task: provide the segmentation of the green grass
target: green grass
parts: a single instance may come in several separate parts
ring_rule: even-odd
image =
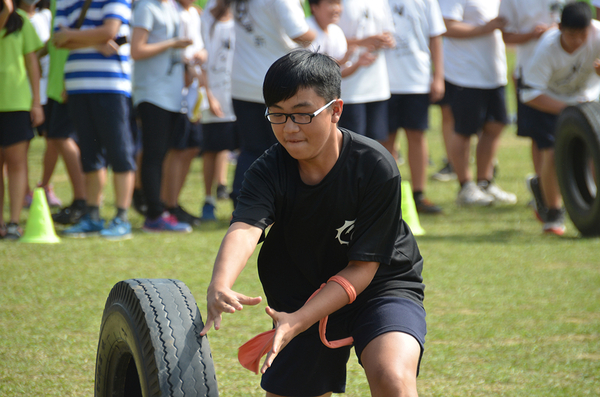
[[[418,384],[421,396],[598,396],[600,375],[600,239],[581,239],[571,222],[564,238],[541,235],[541,227],[525,204],[529,199],[523,181],[530,168],[528,143],[515,137],[512,126],[506,130],[499,155],[500,169],[498,184],[520,197],[517,206],[467,209],[455,207],[456,183],[430,182],[427,195],[445,208],[442,216],[421,216],[420,221],[428,234],[417,239],[425,260],[426,306],[429,332]],[[93,392],[96,346],[104,302],[113,284],[127,278],[175,278],[184,281],[195,295],[202,313],[206,313],[204,296],[218,246],[228,224],[230,203],[218,203],[220,223],[203,225],[187,236],[135,234],[134,240],[112,243],[98,239],[78,240],[63,239],[59,245],[40,245],[0,241],[0,396],[90,396]],[[226,315],[222,330],[209,334],[222,396],[263,396],[258,377],[237,364],[237,347],[254,335],[270,327],[263,305],[247,308],[235,315]],[[201,204],[200,161],[195,161],[181,203],[196,212]],[[347,396],[359,397],[370,394],[362,371],[353,356],[349,365]],[[235,286],[239,291],[253,296],[262,294],[253,258]],[[30,181],[38,180],[44,141],[35,138],[31,148]],[[434,124],[429,136],[433,160],[443,157],[437,109],[433,109]],[[53,179],[59,197],[70,199],[69,186],[61,163]],[[103,216],[112,217],[112,190],[108,187]],[[131,218],[138,231],[143,219],[132,211]],[[402,165],[401,172],[408,179],[408,168]]]

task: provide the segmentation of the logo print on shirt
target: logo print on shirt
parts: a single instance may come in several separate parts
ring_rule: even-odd
[[[337,234],[336,238],[337,238],[341,245],[348,245],[353,235],[355,223],[356,220],[346,220],[344,224],[344,225],[337,229],[336,228]]]

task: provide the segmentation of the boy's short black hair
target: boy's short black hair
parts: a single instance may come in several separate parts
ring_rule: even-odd
[[[263,94],[266,106],[268,107],[292,97],[302,88],[312,88],[317,94],[328,102],[341,97],[341,73],[340,68],[336,61],[327,55],[302,49],[288,53],[273,63],[266,74],[263,85]]]
[[[575,30],[585,29],[591,25],[592,16],[590,6],[586,2],[579,1],[575,2],[569,3],[563,8],[561,19],[561,29],[577,29]]]

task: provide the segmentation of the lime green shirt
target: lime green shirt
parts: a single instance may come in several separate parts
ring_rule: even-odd
[[[41,48],[43,45],[37,34],[26,13],[19,9],[17,11],[23,19],[23,26],[21,30],[13,33],[5,37],[6,29],[4,28],[0,30],[0,112],[27,111],[31,111],[32,99],[31,91],[24,56]]]
[[[62,95],[64,88],[64,67],[69,54],[69,50],[63,49],[57,49],[50,40],[48,43],[48,49],[50,62],[49,67],[47,93],[47,97],[61,103],[63,102]],[[54,20],[56,13],[56,0],[50,0],[50,9],[52,13],[52,24],[54,27]]]

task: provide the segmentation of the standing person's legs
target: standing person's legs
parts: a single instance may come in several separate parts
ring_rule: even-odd
[[[175,114],[165,110],[147,102],[143,102],[138,105],[138,113],[141,120],[143,153],[141,174],[142,180],[142,186],[148,206],[147,215],[148,219],[155,219],[161,216],[164,210],[164,206],[160,199],[163,161],[167,152],[168,145],[169,131],[172,127]]]
[[[245,172],[257,158],[261,156],[267,149],[277,142],[271,126],[264,116],[265,108],[265,104],[244,101],[233,99],[233,106],[237,119],[235,123],[238,136],[240,140],[240,154],[238,158],[237,163],[231,196],[235,207],[242,185]]]
[[[451,105],[454,121],[454,132],[450,140],[449,158],[460,184],[460,189],[456,201],[458,205],[476,205],[483,206],[493,204],[494,198],[485,192],[473,182],[473,176],[469,165],[471,137],[476,134],[486,121],[488,103],[485,90],[454,86]]]
[[[20,215],[24,198],[26,193],[27,183],[27,150],[29,145],[29,141],[23,141],[3,147],[3,155],[7,170],[9,198],[10,198],[10,223],[19,223]]]
[[[18,111],[14,112],[0,112],[0,150],[2,153],[0,164],[0,172],[4,172],[4,164],[6,167],[6,173],[8,182],[10,217],[5,236],[8,239],[18,239],[21,235],[21,231],[18,225],[25,196],[28,182],[27,179],[27,152],[30,140],[34,137],[33,129],[31,123],[30,112],[26,111]],[[2,179],[2,188],[4,188],[3,177]],[[0,218],[3,216],[0,211]],[[0,219],[0,224],[4,223]]]
[[[477,174],[477,180],[480,181],[484,180],[491,181],[493,177],[494,160],[496,157],[500,141],[499,139],[504,127],[504,124],[497,122],[488,122],[484,124],[482,133],[478,140],[476,152]]]
[[[202,130],[202,125],[198,123],[191,123],[186,114],[178,114],[175,119],[169,134],[169,149],[163,163],[163,176],[161,184],[161,198],[169,212],[177,218],[179,222],[187,223],[191,225],[200,225],[200,218],[190,214],[181,207],[179,203],[179,197],[190,169],[191,163],[196,156],[200,153],[200,149]]]

